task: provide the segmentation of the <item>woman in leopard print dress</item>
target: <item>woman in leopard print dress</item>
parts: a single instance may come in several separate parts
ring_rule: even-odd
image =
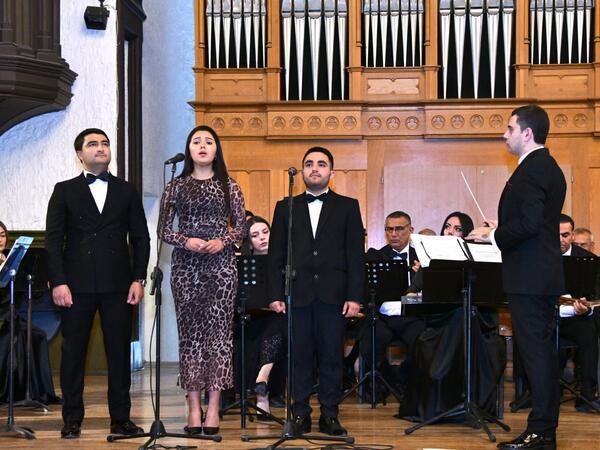
[[[200,126],[193,129],[187,138],[184,167],[180,176],[167,186],[161,204],[164,218],[159,230],[164,241],[174,246],[171,270],[171,286],[174,297],[178,327],[181,385],[188,393],[189,414],[186,432],[214,434],[218,431],[219,420],[218,411],[221,390],[233,387],[232,365],[234,300],[237,289],[237,271],[233,245],[245,235],[244,199],[239,185],[228,176],[219,139],[210,127]],[[209,404],[205,419],[201,410],[200,393],[204,390],[209,390]],[[174,228],[174,216],[178,217],[178,228]]]

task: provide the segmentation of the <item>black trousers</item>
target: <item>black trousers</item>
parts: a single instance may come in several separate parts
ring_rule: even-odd
[[[582,394],[589,398],[595,396],[597,381],[598,355],[598,337],[593,317],[585,315],[566,318],[561,318],[559,328],[560,336],[569,339],[578,345],[575,361],[579,364],[580,372],[580,379]]]
[[[408,354],[412,355],[412,350],[417,339],[426,327],[425,320],[419,317],[393,316],[380,315],[376,322],[375,335],[375,341],[376,345],[375,352],[376,364],[379,366],[386,358],[387,348],[394,339],[400,339],[405,343],[409,350]],[[364,327],[361,331],[362,335],[360,339],[360,352],[368,368],[370,368],[371,362],[371,338],[370,321],[368,318],[364,323]],[[388,378],[387,382],[392,382]]]
[[[544,296],[507,294],[515,338],[519,351],[520,360],[529,381],[532,400],[532,408],[528,418],[527,431],[550,437],[555,437],[555,431],[558,425],[560,399],[558,358],[556,347],[556,328],[555,307],[557,300],[557,296]]]
[[[293,388],[292,397],[294,401],[293,411],[294,415],[305,416],[310,415],[312,410],[309,404],[311,390],[315,384],[316,362],[318,369],[318,379],[319,383],[318,394],[322,415],[330,417],[338,417],[338,405],[342,396],[343,356],[343,348],[345,336],[346,320],[342,314],[342,305],[329,305],[316,300],[308,306],[293,308]]]
[[[63,402],[62,414],[64,421],[82,421],[84,416],[84,404],[83,399],[85,362],[90,334],[95,314],[99,309],[108,367],[108,401],[111,420],[125,420],[129,418],[131,402],[129,393],[131,381],[130,374],[130,347],[132,307],[126,303],[127,293],[118,294],[73,294],[73,307],[62,310],[62,353],[60,373]]]

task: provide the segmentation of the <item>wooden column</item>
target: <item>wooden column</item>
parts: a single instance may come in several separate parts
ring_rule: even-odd
[[[438,99],[438,77],[440,66],[438,62],[438,29],[439,7],[439,0],[424,0],[425,12],[424,28],[423,32],[425,59],[425,63],[423,67],[425,74],[425,83],[424,90],[426,99]]]
[[[282,66],[280,48],[281,50],[281,17],[280,0],[267,0],[267,30],[266,37],[267,59],[268,63],[266,68],[267,78],[267,97],[268,101],[279,101],[281,97],[281,78]]]
[[[515,25],[515,58],[516,68],[515,72],[516,82],[516,97],[524,96],[528,96],[528,87],[529,73],[531,66],[529,62],[530,46],[532,45],[528,31],[529,17],[529,1],[515,1],[515,12],[516,16]]]
[[[349,87],[349,100],[361,100],[361,87],[362,65],[361,57],[363,44],[361,36],[362,22],[362,4],[361,0],[348,0],[348,57]]]

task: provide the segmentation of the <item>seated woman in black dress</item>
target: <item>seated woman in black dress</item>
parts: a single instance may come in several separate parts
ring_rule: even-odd
[[[254,390],[258,407],[266,412],[270,412],[269,397],[269,390],[274,391],[278,394],[283,390],[282,369],[285,365],[286,327],[285,319],[282,315],[274,314],[268,314],[261,317],[255,316],[249,321],[247,331],[248,350],[247,355],[247,369],[252,378],[256,374]],[[249,253],[256,255],[267,255],[269,246],[270,225],[266,220],[258,216],[253,216],[248,221],[248,234],[245,245],[241,248],[247,248]],[[259,413],[258,418],[262,418]]]
[[[426,316],[426,328],[416,340],[414,348],[414,363],[411,368],[405,400],[400,407],[399,416],[406,419],[416,421],[425,421],[463,402],[464,375],[463,336],[463,307],[458,307],[449,311]],[[473,340],[475,351],[475,384],[473,393],[475,401],[490,414],[496,414],[496,386],[506,364],[505,346],[501,337],[497,335],[498,319],[495,309],[477,307],[473,323]],[[473,222],[467,214],[457,211],[448,215],[442,226],[441,235],[463,237],[469,234],[473,227]]]

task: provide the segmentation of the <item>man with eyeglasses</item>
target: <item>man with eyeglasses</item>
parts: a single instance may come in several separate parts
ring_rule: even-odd
[[[425,321],[419,317],[396,316],[386,315],[381,313],[376,328],[376,361],[377,367],[383,377],[390,383],[396,385],[396,389],[402,394],[407,378],[411,361],[411,351],[417,338],[425,328]],[[372,249],[367,252],[367,260],[389,259],[406,261],[411,269],[408,274],[409,284],[413,277],[420,267],[416,252],[410,245],[410,236],[413,231],[410,215],[402,211],[394,211],[387,216],[385,222],[385,234],[387,245],[378,250]],[[409,349],[408,355],[397,374],[393,371],[386,358],[388,345],[395,339],[401,339]],[[368,366],[371,359],[371,334],[365,331],[360,341],[360,352]],[[380,400],[387,396],[386,388],[382,385],[378,387]],[[398,292],[398,301],[405,292]]]
[[[61,308],[62,348],[60,378],[63,398],[62,413],[64,424],[60,434],[63,439],[79,439],[85,410],[83,398],[85,361],[90,334],[95,314],[99,310],[108,365],[108,402],[111,421],[110,431],[114,434],[133,435],[144,433],[142,429],[130,420],[130,344],[133,307],[143,299],[150,248],[150,239],[141,198],[134,185],[112,175],[108,171],[111,158],[110,142],[105,132],[94,127],[80,132],[74,142],[75,151],[84,171],[79,176],[56,184],[48,205],[45,244],[48,257],[48,271],[54,304]]]
[[[592,232],[587,228],[579,227],[573,230],[573,244],[574,244],[584,249],[589,252],[594,253],[594,238]]]

